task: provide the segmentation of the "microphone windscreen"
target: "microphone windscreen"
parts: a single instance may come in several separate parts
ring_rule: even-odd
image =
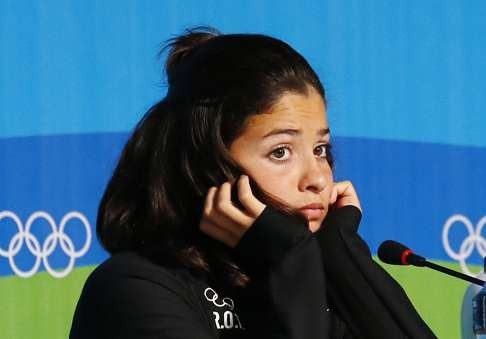
[[[402,255],[408,248],[402,244],[396,241],[392,240],[386,240],[379,246],[378,251],[378,256],[381,261],[388,264],[399,265],[405,265],[402,261]]]

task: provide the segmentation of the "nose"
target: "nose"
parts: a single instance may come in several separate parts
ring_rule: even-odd
[[[303,166],[302,174],[299,183],[299,190],[303,192],[306,191],[310,191],[314,193],[319,193],[329,184],[330,172],[331,170],[328,162],[322,159],[318,159],[313,155],[310,159],[306,160]]]

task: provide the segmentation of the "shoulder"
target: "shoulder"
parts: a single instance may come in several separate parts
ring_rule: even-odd
[[[175,315],[186,317],[194,322],[201,317],[199,303],[197,296],[194,292],[197,285],[202,283],[182,269],[173,269],[155,264],[146,258],[133,252],[127,252],[114,255],[97,267],[88,278],[83,289],[74,314],[71,334],[73,338],[82,337],[72,335],[76,333],[104,333],[118,328],[127,332],[161,326]]]
[[[142,299],[146,294],[151,298],[158,294],[171,293],[185,298],[192,284],[196,283],[196,279],[183,269],[171,268],[159,265],[140,255],[134,252],[122,252],[112,256],[96,268],[88,278],[85,285],[83,292],[102,298],[116,297],[118,299],[128,299],[134,297],[138,300]]]
[[[181,279],[180,276],[185,274],[183,269],[174,269],[164,266],[156,264],[147,258],[135,252],[121,252],[111,256],[111,257],[99,265],[92,273],[88,279],[88,281],[101,281],[116,279],[117,281],[121,278],[134,279],[142,279],[150,281],[156,284],[162,284],[174,282],[179,279]]]

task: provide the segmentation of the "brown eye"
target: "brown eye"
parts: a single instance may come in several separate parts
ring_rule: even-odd
[[[271,152],[271,158],[282,161],[287,159],[288,158],[290,154],[290,150],[286,147],[279,147]]]
[[[314,155],[315,155],[322,158],[326,158],[327,156],[327,145],[323,144],[318,146],[314,149]]]

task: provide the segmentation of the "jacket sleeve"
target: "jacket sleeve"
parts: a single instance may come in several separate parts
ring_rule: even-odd
[[[328,309],[323,268],[318,245],[315,238],[305,225],[301,225],[273,209],[267,207],[240,241],[236,249],[239,263],[251,278],[251,283],[246,289],[247,294],[244,318],[249,324],[247,331],[247,338],[312,339],[328,339],[331,325]]]
[[[435,336],[418,314],[400,285],[372,259],[368,246],[358,234],[357,230],[361,217],[361,213],[359,209],[353,206],[346,206],[330,212],[325,221],[322,228],[316,233],[321,252],[328,283],[328,294],[331,303],[356,338],[435,338]]]

